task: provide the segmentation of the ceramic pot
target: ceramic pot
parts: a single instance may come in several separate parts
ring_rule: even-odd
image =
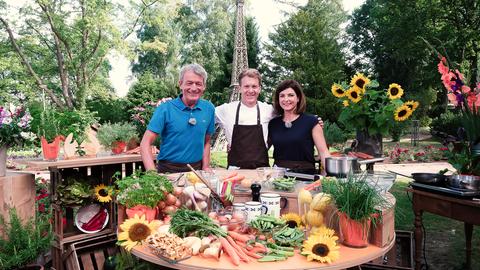
[[[6,169],[7,151],[7,146],[0,146],[0,177],[5,176],[6,174]]]
[[[123,141],[117,141],[112,143],[112,147],[111,150],[113,154],[120,154],[124,152],[126,147],[127,143]]]
[[[339,212],[339,219],[340,231],[343,237],[343,244],[351,247],[358,248],[368,247],[368,235],[371,223],[371,219],[370,218],[365,221],[357,221],[349,218],[345,213]]]
[[[153,208],[143,205],[138,205],[131,208],[127,208],[126,211],[128,218],[134,218],[135,215],[138,215],[140,217],[141,215],[145,215],[146,220],[151,221],[155,219],[157,215],[157,208]]]
[[[367,131],[363,130],[357,130],[356,137],[356,143],[353,147],[356,152],[362,152],[371,155],[375,157],[381,157],[383,154],[383,148],[382,135],[380,134],[370,135]]]

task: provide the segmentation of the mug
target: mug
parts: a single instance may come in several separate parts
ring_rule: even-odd
[[[261,215],[262,211],[262,204],[259,202],[254,201],[250,201],[245,203],[245,211],[247,215],[247,222],[249,222],[256,218],[256,217]]]
[[[280,217],[280,211],[281,207],[280,206],[280,202],[281,198],[279,194],[273,193],[264,193],[260,195],[260,200],[262,204],[262,214],[270,215],[275,217],[278,218]]]
[[[245,204],[243,203],[233,203],[233,210],[232,212],[233,214],[238,212],[239,213],[244,213],[245,211]]]

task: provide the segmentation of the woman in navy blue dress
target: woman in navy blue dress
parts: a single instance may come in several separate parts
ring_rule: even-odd
[[[306,103],[306,99],[301,86],[296,80],[285,80],[278,85],[274,95],[274,108],[279,116],[269,122],[269,144],[274,146],[274,164],[280,167],[288,168],[294,172],[310,174],[315,174],[319,172],[315,167],[315,161],[314,147],[316,147],[321,164],[325,164],[325,158],[330,156],[326,144],[322,129],[316,116],[305,113]],[[326,174],[323,168],[322,174]]]

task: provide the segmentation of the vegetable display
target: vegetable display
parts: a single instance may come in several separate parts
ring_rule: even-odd
[[[273,187],[275,190],[288,191],[293,191],[296,183],[296,178],[294,177],[286,177],[284,178],[278,178],[273,180],[272,183]]]
[[[206,237],[204,236],[214,235],[220,237],[224,237],[228,234],[223,230],[211,219],[205,214],[201,212],[181,208],[174,213],[171,219],[170,224],[170,229],[169,231],[181,237],[193,235],[200,237]]]

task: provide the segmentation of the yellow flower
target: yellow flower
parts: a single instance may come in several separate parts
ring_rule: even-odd
[[[348,100],[344,100],[343,102],[343,106],[346,107],[350,106],[349,105],[349,104]]]
[[[388,96],[391,100],[400,98],[403,95],[404,91],[401,86],[395,83],[393,83],[389,85],[388,93],[387,91]]]
[[[305,241],[303,245],[301,254],[307,256],[307,261],[315,260],[324,263],[331,263],[339,258],[340,254],[339,253],[339,247],[336,243],[339,237],[333,236],[329,236],[324,234],[320,235],[315,234],[317,235],[312,235]]]
[[[103,184],[101,184],[94,187],[96,199],[100,202],[110,202],[112,199],[112,195],[113,191],[111,187],[108,187]]]
[[[321,226],[319,227],[313,227],[310,232],[312,236],[313,235],[324,235],[329,237],[333,237],[335,235],[335,231],[334,230],[329,228],[325,226]]]
[[[370,84],[370,79],[363,74],[361,73],[356,73],[352,79],[350,83],[350,85],[359,89],[361,93],[364,93],[367,85]]]
[[[155,233],[160,224],[159,220],[154,220],[150,222],[146,220],[144,214],[140,217],[136,214],[134,218],[126,219],[120,226],[122,231],[118,235],[118,241],[122,243],[120,245],[125,247],[129,251],[138,244],[152,234]]]
[[[418,101],[408,101],[403,104],[406,105],[413,111],[417,110],[415,109],[418,108],[419,104],[419,102]]]
[[[350,88],[346,93],[346,96],[354,103],[358,103],[361,99],[361,94],[359,90],[356,89],[358,88],[352,87],[354,88]]]
[[[404,104],[396,109],[394,115],[395,120],[398,121],[404,121],[410,117],[413,112],[408,105]]]
[[[346,93],[344,89],[338,84],[334,83],[331,88],[331,90],[334,96],[336,96],[338,98],[345,96]]]
[[[298,214],[294,213],[288,213],[286,214],[281,216],[281,219],[286,221],[286,224],[291,228],[302,228],[302,220],[300,216]]]

